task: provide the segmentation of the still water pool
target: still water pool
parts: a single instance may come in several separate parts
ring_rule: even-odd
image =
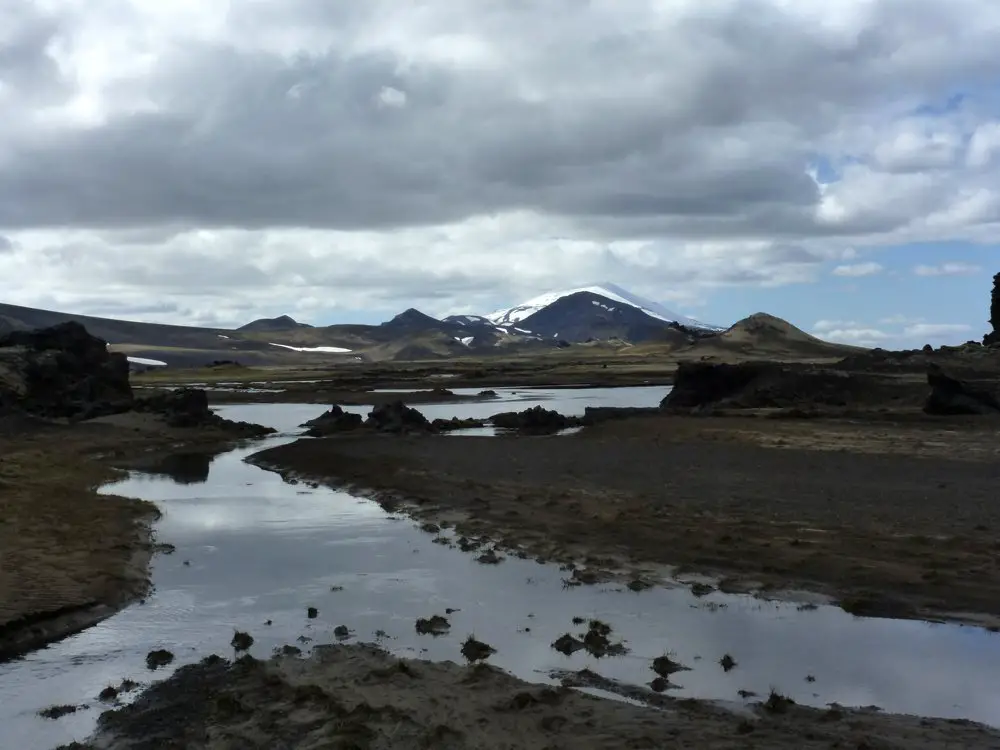
[[[509,557],[498,565],[479,565],[473,555],[436,543],[410,520],[385,513],[377,504],[342,492],[293,483],[244,462],[249,454],[296,438],[282,433],[212,458],[179,455],[151,472],[133,473],[103,491],[151,499],[164,513],[156,528],[158,541],[175,545],[176,551],[153,559],[154,594],[89,630],[0,667],[0,748],[46,748],[88,736],[101,709],[98,691],[127,677],[143,682],[165,677],[170,671],[148,672],[143,659],[149,650],[163,647],[177,654],[176,667],[214,653],[232,655],[229,643],[235,629],[248,631],[257,639],[251,653],[261,658],[287,642],[314,645],[335,641],[334,628],[343,624],[353,640],[376,641],[400,655],[460,661],[460,643],[471,633],[498,649],[491,662],[527,680],[551,683],[553,671],[588,668],[610,678],[645,686],[652,680],[651,660],[665,653],[691,670],[673,674],[671,695],[741,701],[740,690],[765,695],[773,687],[805,704],[877,705],[888,711],[975,719],[1000,726],[1000,637],[978,628],[853,617],[834,607],[809,608],[717,593],[698,599],[685,588],[658,588],[636,593],[616,584],[566,588],[559,566]],[[562,634],[581,632],[573,617],[598,618],[610,624],[629,652],[621,657],[597,659],[582,652],[566,658],[549,645]],[[224,416],[261,422],[287,432],[326,409],[323,405],[255,404],[219,408]],[[534,400],[571,414],[570,405],[648,405],[653,396],[631,401],[620,390],[588,399],[562,392]],[[443,613],[450,608],[451,633],[437,638],[415,633],[414,619]],[[52,704],[86,704],[89,708],[55,721],[40,719],[36,711]],[[465,415],[480,404],[442,405],[442,416]],[[718,662],[727,653],[738,665],[727,673]],[[307,607],[318,608],[316,619],[307,618]]]

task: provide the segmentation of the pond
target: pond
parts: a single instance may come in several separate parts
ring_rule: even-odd
[[[376,641],[400,655],[461,661],[460,644],[470,633],[498,649],[490,662],[532,682],[553,682],[553,671],[589,668],[603,676],[645,686],[655,677],[651,660],[666,653],[690,670],[672,674],[670,694],[742,702],[741,690],[765,696],[772,687],[807,704],[877,705],[888,711],[973,719],[1000,725],[1000,637],[979,628],[853,617],[830,606],[811,607],[715,593],[698,599],[685,587],[656,588],[636,593],[618,584],[566,587],[567,572],[554,565],[509,556],[497,565],[479,564],[473,555],[439,543],[408,519],[388,514],[375,503],[338,491],[284,482],[279,476],[243,462],[249,454],[296,438],[280,434],[210,459],[181,456],[103,488],[106,492],[137,496],[156,502],[164,514],[156,529],[158,541],[176,545],[174,553],[153,558],[154,592],[148,599],[75,636],[0,667],[0,748],[46,748],[88,736],[101,709],[97,693],[127,677],[144,683],[167,676],[169,669],[147,671],[144,657],[150,649],[165,648],[177,655],[173,668],[214,653],[229,656],[234,629],[250,632],[256,640],[251,652],[261,658],[285,643],[307,646],[335,642],[334,627],[347,626],[352,641]],[[613,627],[611,638],[629,649],[625,655],[598,659],[582,651],[568,658],[550,647],[560,635],[585,631],[573,618],[597,618]],[[221,407],[225,417],[260,420],[286,431],[324,410],[322,405],[271,404]],[[414,620],[449,611],[450,633],[439,637],[416,634]],[[62,703],[87,704],[89,708],[55,721],[38,718],[38,709]],[[728,672],[718,662],[728,653],[737,664]],[[578,402],[571,393],[559,407]]]

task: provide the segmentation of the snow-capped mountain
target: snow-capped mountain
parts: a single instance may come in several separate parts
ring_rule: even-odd
[[[684,327],[696,330],[711,331],[724,330],[718,327],[706,324],[675,312],[654,301],[631,293],[615,284],[605,282],[596,284],[543,294],[521,303],[511,308],[497,311],[485,317],[498,326],[507,326],[523,321],[562,299],[574,295],[585,293],[607,300],[609,307],[615,303],[626,305],[637,309],[652,318],[668,323],[676,323]],[[591,299],[591,303],[600,303],[600,300]]]

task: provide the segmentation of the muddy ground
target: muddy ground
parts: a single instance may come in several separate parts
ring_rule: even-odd
[[[169,428],[155,415],[130,413],[72,425],[51,423],[27,418],[4,418],[0,427],[0,660],[84,628],[108,616],[148,590],[148,562],[155,549],[149,526],[159,513],[149,502],[96,494],[97,487],[116,478],[116,467],[144,461],[179,449],[217,451],[232,445],[231,436],[212,428],[185,429]]]
[[[368,750],[427,748],[491,750],[595,749],[687,747],[711,750],[758,748],[855,748],[915,750],[950,747],[973,749],[1000,747],[1000,732],[969,723],[880,714],[873,711],[803,708],[775,696],[755,706],[730,710],[705,702],[676,700],[648,693],[656,709],[596,698],[566,688],[531,685],[483,664],[472,666],[398,659],[371,645],[338,645],[318,648],[311,657],[281,656],[266,662],[245,657],[232,664],[216,657],[178,671],[169,679],[150,688],[134,705],[103,715],[93,744],[73,744],[74,750],[150,750],[164,748],[231,750],[250,748],[353,748]]]
[[[302,478],[369,491],[389,508],[405,504],[417,518],[456,523],[459,534],[497,538],[534,556],[585,563],[588,568],[607,571],[623,565],[648,578],[665,565],[717,576],[726,591],[805,589],[834,597],[848,610],[861,615],[951,619],[993,626],[1000,624],[1000,507],[995,498],[1000,479],[1000,422],[990,419],[933,419],[914,414],[891,419],[884,414],[856,420],[654,416],[601,424],[576,435],[540,438],[360,435],[301,441],[258,453],[251,462]],[[589,574],[577,570],[575,580],[589,580]]]

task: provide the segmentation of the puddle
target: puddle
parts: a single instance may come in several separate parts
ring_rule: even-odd
[[[808,608],[716,593],[698,599],[685,588],[658,588],[636,593],[617,585],[565,587],[560,568],[507,556],[499,565],[482,565],[471,555],[437,543],[408,519],[388,516],[377,504],[323,488],[284,483],[279,476],[242,462],[248,454],[296,438],[279,435],[210,459],[205,482],[203,464],[189,457],[159,465],[156,474],[137,473],[105,490],[154,500],[164,513],[156,528],[159,542],[175,545],[175,553],[154,557],[153,578],[156,589],[144,605],[135,605],[93,628],[0,668],[0,747],[46,749],[88,735],[101,708],[97,694],[126,677],[144,683],[167,676],[169,669],[148,672],[144,658],[151,649],[167,648],[177,656],[173,668],[214,653],[229,656],[234,629],[246,630],[256,639],[250,653],[263,658],[275,647],[293,642],[303,647],[336,641],[334,627],[348,626],[355,640],[378,641],[400,655],[461,661],[461,644],[470,633],[498,649],[490,662],[526,679],[544,683],[554,671],[588,668],[605,677],[645,686],[653,679],[652,660],[669,652],[673,660],[691,669],[671,674],[672,695],[741,702],[740,690],[764,696],[773,687],[805,704],[877,705],[888,711],[971,719],[1000,725],[1000,637],[977,628],[853,617],[834,607]],[[567,658],[549,645],[565,633],[582,634],[588,626],[572,624],[573,617],[596,618],[612,625],[611,641],[624,641],[628,654],[598,660],[582,650]],[[284,431],[323,411],[324,405],[255,405],[221,407],[224,416],[260,419]],[[415,619],[447,614],[451,631],[439,637],[416,634]],[[37,718],[39,708],[62,704],[88,704],[89,708],[55,721]],[[737,664],[727,673],[718,662],[727,653]]]

